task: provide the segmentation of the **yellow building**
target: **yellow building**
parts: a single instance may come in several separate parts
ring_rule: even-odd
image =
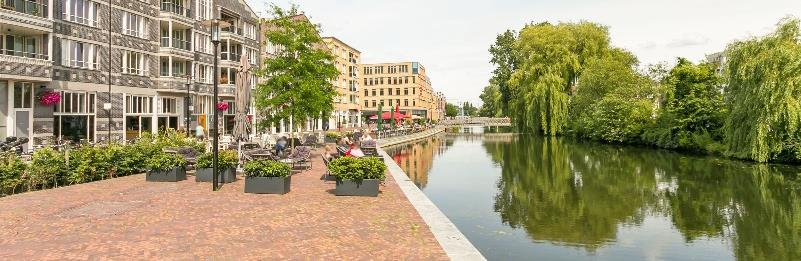
[[[441,113],[437,112],[438,100],[425,69],[419,62],[401,62],[397,63],[363,64],[361,80],[364,87],[362,93],[362,114],[366,117],[378,114],[379,105],[382,105],[382,111],[387,112],[394,106],[400,106],[400,112],[409,115],[413,115],[420,119],[439,119]]]
[[[344,128],[353,127],[361,127],[362,119],[361,115],[360,94],[359,74],[360,66],[360,51],[354,48],[335,37],[323,37],[323,40],[330,51],[335,57],[335,65],[341,74],[334,80],[333,84],[339,95],[333,99],[334,108],[328,120],[330,129],[340,127]]]

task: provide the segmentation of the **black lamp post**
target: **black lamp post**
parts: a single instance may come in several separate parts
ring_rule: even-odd
[[[191,72],[186,75],[187,82],[186,83],[186,91],[185,106],[186,110],[185,111],[185,117],[186,135],[187,137],[191,137],[190,132],[190,117],[191,113],[193,110],[191,103],[190,89],[192,85],[192,81]]]
[[[213,172],[212,174],[213,178],[213,191],[217,191],[219,182],[218,177],[218,128],[218,122],[219,112],[216,107],[216,103],[218,102],[218,58],[218,47],[220,40],[220,26],[230,26],[227,22],[216,19],[203,21],[203,24],[211,27],[211,40],[213,44],[214,52],[213,72],[214,76],[213,83],[213,101],[215,104],[213,110],[213,116],[211,129],[213,157],[213,162],[212,166]]]

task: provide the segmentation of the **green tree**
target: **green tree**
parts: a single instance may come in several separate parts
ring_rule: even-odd
[[[458,107],[455,105],[450,103],[446,103],[445,112],[447,117],[454,117],[458,115],[459,111]]]
[[[492,83],[484,88],[481,95],[479,97],[482,101],[482,105],[478,113],[479,116],[486,117],[498,117],[503,115],[500,107],[501,105],[501,94],[499,91],[499,85]]]
[[[729,80],[726,95],[726,108],[731,112],[724,125],[724,142],[729,153],[736,157],[747,158],[760,162],[764,162],[774,159],[782,153],[793,153],[797,160],[801,154],[799,123],[801,123],[801,61],[801,26],[798,19],[786,19],[779,23],[777,30],[765,37],[735,42],[728,47],[726,51],[728,62],[726,75]]]
[[[512,75],[519,65],[519,60],[515,52],[514,46],[517,39],[516,31],[508,30],[497,36],[494,44],[490,47],[489,51],[492,56],[491,61],[496,67],[493,72],[491,82],[497,85],[497,90],[499,93],[499,99],[493,103],[499,112],[499,116],[508,116],[511,114],[509,110],[509,104],[516,96],[511,88],[509,81]]]
[[[547,23],[526,26],[521,32],[514,46],[514,52],[520,59],[518,68],[513,73],[509,82],[512,90],[517,94],[511,106],[515,123],[522,130],[538,131],[548,135],[557,135],[562,133],[567,125],[569,96],[588,61],[594,58],[608,55],[611,49],[609,45],[609,34],[607,28],[590,22],[562,23],[554,25]]]
[[[462,106],[462,108],[464,112],[464,116],[478,116],[478,113],[479,109],[471,104],[470,102],[464,102]]]
[[[334,57],[326,49],[320,48],[324,43],[319,35],[319,26],[312,24],[307,20],[298,18],[298,7],[293,5],[288,11],[273,4],[272,11],[274,18],[268,22],[271,29],[267,31],[265,35],[268,41],[280,47],[275,55],[265,59],[263,64],[258,71],[256,75],[268,79],[258,85],[254,94],[256,108],[265,119],[264,123],[277,123],[283,119],[287,120],[291,117],[295,119],[293,124],[297,125],[305,119],[318,117],[329,114],[333,108],[333,101],[336,91],[330,81],[336,78],[340,74],[334,64]]]

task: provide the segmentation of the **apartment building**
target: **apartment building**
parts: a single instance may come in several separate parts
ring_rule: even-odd
[[[413,115],[421,119],[439,119],[442,113],[438,110],[439,100],[433,89],[429,78],[423,65],[417,62],[403,62],[396,63],[362,64],[362,83],[364,87],[362,93],[362,114],[366,117],[379,114],[378,109],[382,104],[382,110],[386,112],[390,110],[392,106],[400,106],[399,111],[407,115]]]
[[[220,97],[233,105],[234,86],[240,56],[245,56],[254,66],[259,64],[258,50],[260,40],[258,17],[243,0],[36,0],[2,0],[0,11],[0,112],[0,139],[8,136],[29,137],[34,141],[28,145],[50,144],[58,139],[77,141],[119,141],[136,138],[144,132],[155,132],[163,128],[184,129],[188,118],[190,127],[200,124],[208,128],[206,119],[212,114],[216,101],[212,101],[213,51],[209,29],[200,23],[216,16],[232,24],[221,32],[219,72]],[[234,105],[225,113],[221,131],[232,130]],[[60,103],[45,105],[38,97],[51,92],[59,93]]]
[[[334,110],[331,114],[328,120],[330,127],[361,127],[362,119],[360,89],[359,77],[361,52],[335,37],[324,37],[323,40],[326,43],[327,47],[335,57],[335,65],[341,74],[334,80],[333,84],[339,95],[334,98]]]

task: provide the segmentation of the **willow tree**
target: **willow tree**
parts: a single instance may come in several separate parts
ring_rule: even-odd
[[[564,131],[567,122],[569,95],[573,90],[586,62],[592,58],[605,55],[610,51],[608,28],[587,21],[578,23],[562,23],[555,25],[544,23],[526,26],[520,33],[513,50],[519,59],[519,66],[511,76],[509,81],[511,90],[517,95],[511,103],[511,112],[517,126],[526,131],[539,131],[547,135],[557,135]]]
[[[760,162],[766,162],[789,150],[793,150],[796,158],[801,154],[798,147],[792,148],[801,138],[799,131],[799,122],[801,122],[801,41],[801,27],[798,19],[786,19],[779,23],[776,31],[762,38],[757,38],[733,43],[727,49],[726,53],[728,61],[727,69],[728,85],[725,101],[730,114],[724,126],[724,141],[730,154],[737,157],[747,158]]]
[[[268,42],[279,47],[274,55],[266,58],[256,75],[268,79],[257,86],[254,97],[256,107],[265,119],[264,123],[277,123],[283,120],[295,119],[293,126],[306,119],[320,117],[320,113],[329,114],[333,109],[333,97],[337,94],[331,82],[339,73],[334,64],[334,57],[328,50],[321,48],[324,44],[319,34],[319,26],[311,23],[300,14],[297,7],[293,5],[290,9],[283,9],[273,4],[272,11],[274,18],[267,22],[268,29],[265,35]]]

